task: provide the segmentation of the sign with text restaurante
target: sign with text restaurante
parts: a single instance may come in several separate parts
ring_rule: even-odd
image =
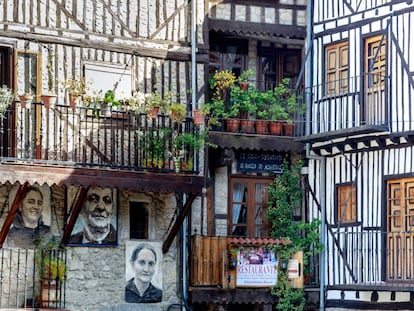
[[[246,247],[239,250],[237,255],[238,265],[237,263],[236,286],[241,287],[269,287],[274,286],[277,282],[278,261],[274,252],[265,247]]]

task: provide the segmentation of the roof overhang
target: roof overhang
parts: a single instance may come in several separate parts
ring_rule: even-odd
[[[324,156],[334,156],[340,154],[351,153],[389,149],[402,148],[408,146],[412,146],[414,143],[414,131],[400,132],[390,132],[388,126],[380,126],[366,125],[364,126],[335,131],[331,131],[313,135],[304,136],[296,139],[296,141],[311,144],[310,149],[315,155]]]
[[[226,20],[211,18],[208,19],[208,29],[211,30],[236,37],[242,37],[273,42],[278,42],[284,44],[294,44],[303,45],[306,35],[306,26],[289,25],[256,23],[254,22],[241,22]]]
[[[31,184],[35,183],[52,185],[55,184],[61,186],[77,185],[85,187],[93,186],[108,187],[116,187],[121,190],[131,190],[145,192],[186,193],[191,193],[197,195],[201,194],[204,183],[204,178],[198,175],[155,173],[156,172],[122,170],[89,168],[69,167],[22,162],[0,162],[1,182],[8,182],[13,183],[18,182],[22,184],[27,182]]]
[[[225,132],[218,132],[210,131],[208,138],[209,142],[223,148],[231,148],[237,150],[237,149],[266,151],[275,152],[288,152],[301,153],[304,149],[304,142],[295,141],[293,137],[283,136],[264,135],[244,134]]]

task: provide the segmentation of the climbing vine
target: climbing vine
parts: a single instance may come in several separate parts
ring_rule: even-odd
[[[285,243],[273,246],[273,250],[278,256],[279,263],[286,262],[291,258],[293,254],[299,251],[303,251],[303,266],[308,267],[309,256],[318,252],[323,248],[319,241],[319,232],[320,220],[314,219],[308,223],[301,221],[295,221],[293,216],[295,211],[300,209],[303,195],[303,191],[301,185],[301,176],[300,172],[302,167],[302,161],[295,161],[290,164],[286,162],[283,163],[283,173],[277,176],[269,188],[268,217],[272,225],[272,237],[284,240]],[[287,271],[279,270],[277,283],[272,289],[272,294],[278,298],[277,310],[286,311],[303,311],[305,304],[304,291],[301,289],[292,288]]]

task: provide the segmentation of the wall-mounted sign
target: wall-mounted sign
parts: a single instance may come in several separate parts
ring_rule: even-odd
[[[281,173],[282,171],[283,156],[281,154],[265,153],[241,152],[238,156],[237,167],[239,172],[249,172],[262,173],[266,172],[271,173]]]
[[[239,250],[237,258],[238,262],[237,269],[236,286],[243,287],[269,287],[274,286],[277,282],[277,278],[278,262],[275,253],[266,247],[247,247]]]

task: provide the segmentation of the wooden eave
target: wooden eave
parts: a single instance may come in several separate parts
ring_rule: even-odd
[[[258,38],[259,36],[263,40],[267,40],[272,41],[276,38],[286,38],[304,40],[306,36],[306,27],[304,26],[292,25],[270,24],[250,22],[240,21],[233,21],[210,18],[208,20],[208,29],[218,32],[223,32],[229,34],[237,36]]]
[[[276,152],[292,152],[299,153],[304,150],[304,143],[295,141],[293,137],[283,136],[263,135],[234,133],[226,132],[221,132],[209,131],[208,141],[211,143],[223,148],[241,149],[248,150],[256,150]]]
[[[0,162],[1,181],[13,183],[17,182],[22,183],[26,182],[52,185],[55,184],[60,186],[79,185],[85,187],[93,186],[108,187],[116,187],[121,190],[131,190],[143,192],[185,193],[191,193],[197,195],[201,194],[202,188],[204,184],[204,177],[196,175],[158,173],[143,171],[138,171],[107,169],[68,167],[32,163],[14,162]]]
[[[11,211],[1,229],[0,234],[0,248],[2,247],[20,202],[24,196],[22,194],[26,185],[35,183],[53,185],[66,186],[75,185],[81,186],[80,191],[75,203],[75,207],[68,222],[63,233],[62,244],[66,244],[69,238],[86,196],[86,189],[90,186],[111,187],[116,187],[121,190],[125,189],[146,192],[186,193],[188,196],[183,208],[178,215],[163,244],[162,249],[164,253],[168,252],[174,238],[177,234],[185,218],[191,209],[192,203],[197,195],[200,195],[204,184],[204,178],[199,176],[180,174],[168,174],[119,170],[79,168],[72,168],[31,163],[1,162],[0,165],[1,182],[19,183],[23,185],[19,189],[13,202]]]
[[[296,142],[309,143],[324,142],[329,141],[335,139],[344,138],[352,136],[368,134],[377,133],[388,132],[388,127],[381,125],[362,125],[364,126],[343,129],[339,130],[323,132],[321,133],[304,136],[294,138]]]
[[[384,129],[382,132],[362,132],[357,135],[351,136],[340,137],[326,136],[330,138],[324,141],[314,140],[307,140],[304,138],[307,142],[311,143],[311,150],[315,155],[329,156],[333,156],[338,154],[351,153],[389,149],[403,148],[414,145],[414,131],[402,132],[394,132],[390,133],[389,131]]]

